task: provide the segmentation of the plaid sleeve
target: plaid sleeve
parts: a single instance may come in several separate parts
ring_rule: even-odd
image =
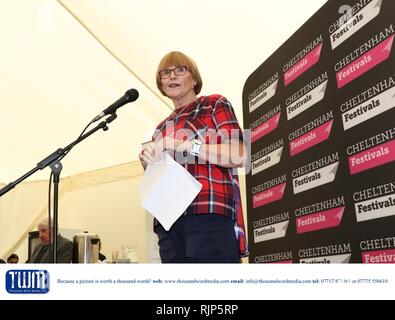
[[[217,96],[219,97],[214,106],[212,114],[212,120],[214,123],[216,132],[219,133],[220,140],[216,142],[219,143],[228,141],[231,139],[236,139],[244,141],[243,132],[239,124],[237,119],[233,108],[230,102],[225,98],[221,96]]]

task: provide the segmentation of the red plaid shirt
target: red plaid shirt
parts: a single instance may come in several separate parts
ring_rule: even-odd
[[[232,105],[227,99],[219,95],[201,96],[192,103],[173,112],[157,126],[152,140],[156,141],[169,135],[178,140],[200,139],[207,144],[218,144],[225,143],[232,139],[238,139],[243,141],[243,134],[235,115]],[[244,224],[237,173],[237,169],[228,168],[202,161],[190,154],[172,154],[176,161],[183,165],[190,174],[202,184],[202,189],[184,213],[185,215],[198,214],[217,214],[225,216],[236,222],[235,227],[240,246],[241,255],[247,255],[247,249],[244,228]]]

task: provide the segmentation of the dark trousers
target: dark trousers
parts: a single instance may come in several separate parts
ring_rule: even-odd
[[[159,238],[160,256],[163,263],[240,263],[240,258],[239,245],[235,235],[234,222],[230,219],[226,217],[214,214],[201,214],[197,215],[182,216],[178,219],[168,232],[160,224],[154,228]]]

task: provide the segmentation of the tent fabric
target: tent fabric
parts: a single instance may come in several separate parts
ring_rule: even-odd
[[[203,78],[202,96],[219,92],[232,102],[238,119],[242,124],[242,88],[247,77],[321,6],[326,0],[280,0],[218,1],[204,0],[197,2],[186,0],[161,1],[157,0],[99,0],[15,0],[0,2],[0,36],[2,47],[0,54],[0,111],[3,119],[0,131],[0,186],[17,179],[54,151],[71,143],[92,118],[131,88],[136,88],[140,94],[138,100],[119,109],[117,119],[109,125],[109,131],[99,131],[75,147],[63,161],[60,208],[61,212],[61,227],[68,229],[88,229],[103,237],[103,249],[107,255],[124,244],[137,244],[140,261],[148,261],[147,235],[151,232],[148,220],[138,198],[138,185],[143,173],[137,160],[141,142],[149,140],[153,129],[172,109],[172,102],[160,94],[155,85],[155,71],[160,58],[170,50],[180,50],[191,56],[197,63]],[[48,168],[37,172],[0,199],[0,258],[16,251],[22,256],[26,256],[26,235],[47,212],[47,191],[50,172]],[[244,197],[244,184],[241,180],[242,197]]]
[[[146,234],[152,232],[152,217],[140,205],[139,188],[143,175],[143,171],[139,162],[131,162],[116,166],[79,174],[61,179],[59,186],[59,230],[85,230],[98,234],[103,245],[103,252],[107,257],[111,257],[112,251],[121,251],[122,245],[136,246],[139,262],[153,262],[158,246],[150,240],[151,235]],[[16,189],[4,196],[0,202],[0,213],[8,213],[1,215],[0,233],[2,237],[0,244],[0,257],[6,257],[15,251],[19,256],[21,261],[27,261],[28,247],[27,238],[30,231],[35,230],[39,221],[47,216],[48,210],[48,180],[24,182]],[[240,186],[244,188],[244,180],[240,180]],[[245,207],[245,197],[242,201]]]
[[[140,207],[139,186],[143,171],[139,162],[133,162],[112,167],[93,171],[61,179],[59,191],[59,229],[86,230],[98,234],[102,241],[104,253],[111,257],[111,252],[109,248],[120,251],[122,245],[135,245],[140,249],[138,253],[143,262],[146,258],[145,230],[146,226],[144,209]],[[39,180],[25,183],[3,197],[0,203],[0,211],[7,214],[1,214],[1,225],[0,230],[2,237],[0,244],[0,256],[6,256],[15,251],[21,256],[21,261],[25,261],[27,257],[27,236],[29,231],[35,230],[39,221],[47,216],[48,210],[48,180]]]

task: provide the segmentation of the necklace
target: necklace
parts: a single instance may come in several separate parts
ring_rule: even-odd
[[[182,108],[181,111],[178,111],[177,109],[173,111],[170,115],[171,118],[175,119],[179,118],[177,117],[191,104],[188,104]]]
[[[170,115],[170,118],[174,119],[178,119],[179,115],[181,115],[185,109],[189,106],[191,106],[191,105],[196,103],[199,99],[198,96],[193,102],[186,105],[179,111],[177,109],[173,111]]]

